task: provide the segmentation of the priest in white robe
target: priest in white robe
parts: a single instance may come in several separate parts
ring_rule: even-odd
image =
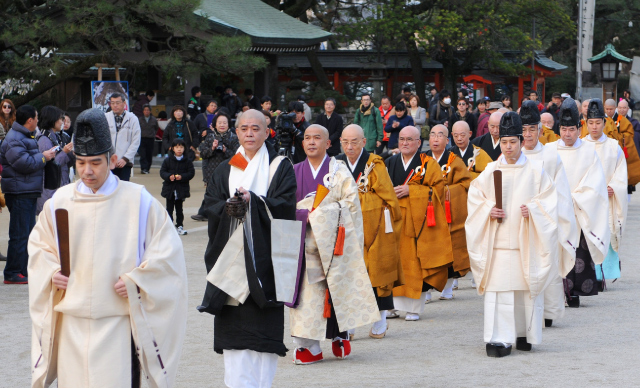
[[[607,189],[609,208],[609,227],[611,234],[611,239],[608,253],[602,264],[596,265],[596,276],[600,282],[600,290],[606,289],[606,279],[616,279],[620,277],[620,260],[618,254],[627,213],[629,195],[627,195],[628,185],[627,165],[623,151],[616,140],[608,137],[603,133],[605,126],[605,113],[601,99],[593,99],[589,102],[587,114],[587,126],[589,133],[584,140],[595,144],[595,148],[603,168]]]
[[[290,326],[296,347],[293,362],[302,366],[324,360],[319,341],[326,339],[332,340],[332,351],[335,357],[345,360],[351,352],[348,330],[380,321],[380,315],[364,259],[364,234],[358,188],[345,162],[325,154],[330,145],[328,130],[320,125],[312,125],[305,131],[303,145],[308,158],[294,166],[298,188],[297,197],[298,201],[297,208],[308,212],[304,253],[306,267],[300,283],[298,307],[290,309]]]
[[[598,287],[594,265],[602,263],[608,251],[611,234],[608,221],[609,215],[609,208],[606,182],[602,167],[593,142],[584,141],[579,138],[580,132],[580,115],[574,100],[567,98],[560,108],[560,124],[561,139],[545,146],[556,150],[562,160],[569,183],[578,232],[580,236],[576,252],[575,266],[566,276],[567,301],[568,307],[580,307],[580,296],[598,295]]]
[[[539,111],[535,102],[531,101],[525,101],[519,111],[523,125],[523,146],[522,151],[529,160],[536,160],[542,162],[545,171],[553,181],[557,192],[558,202],[558,233],[557,237],[558,243],[558,261],[553,263],[555,268],[552,274],[552,280],[544,293],[544,315],[546,327],[551,327],[554,319],[559,319],[564,315],[565,301],[563,279],[570,271],[574,267],[576,250],[578,239],[577,229],[569,185],[562,161],[557,152],[557,147],[547,147],[540,142],[540,132],[542,128]]]
[[[74,139],[77,170],[81,180],[61,188],[46,202],[29,240],[29,306],[33,326],[32,343],[32,387],[49,387],[57,378],[57,386],[66,388],[109,387],[141,387],[141,370],[149,387],[173,387],[185,333],[187,308],[187,288],[186,269],[181,241],[172,222],[163,206],[140,185],[121,181],[109,171],[120,157],[113,154],[108,124],[103,112],[92,108],[78,115]],[[57,209],[66,209],[68,213],[69,255],[70,269],[68,277],[61,273],[61,262],[57,239],[65,226],[62,222],[58,226],[54,214]]]
[[[506,112],[500,120],[500,145],[502,154],[497,161],[489,164],[476,180],[472,181],[468,196],[468,216],[465,226],[471,266],[479,294],[484,296],[484,337],[487,355],[491,357],[502,357],[510,354],[514,342],[517,350],[530,351],[533,344],[540,344],[542,339],[543,293],[551,280],[557,253],[557,194],[552,181],[539,162],[530,160],[521,152],[522,142],[522,124],[516,112]],[[497,194],[494,179],[494,171],[501,171],[502,183]],[[497,207],[501,196],[502,208]]]

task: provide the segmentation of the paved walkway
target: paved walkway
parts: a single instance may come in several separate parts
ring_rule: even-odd
[[[326,361],[315,365],[297,366],[291,363],[291,352],[280,361],[273,387],[494,387],[624,387],[640,385],[640,312],[638,300],[640,296],[640,252],[632,245],[638,237],[640,228],[640,194],[634,194],[629,209],[629,219],[621,250],[623,277],[614,283],[608,282],[610,290],[598,296],[582,298],[582,308],[567,310],[564,318],[554,323],[554,327],[543,330],[543,343],[528,353],[515,351],[505,359],[486,358],[483,340],[483,300],[470,286],[470,280],[462,279],[454,301],[435,300],[426,306],[425,312],[418,322],[407,322],[402,319],[389,320],[390,328],[386,339],[375,340],[368,337],[368,326],[357,330],[351,357],[340,362],[331,355],[330,342],[321,343]],[[186,227],[190,233],[183,237],[189,277],[189,310],[187,334],[176,386],[188,388],[223,387],[223,357],[213,352],[213,317],[195,310],[203,295],[206,274],[203,257],[207,242],[206,224],[192,221],[189,216],[197,211],[204,192],[200,171],[192,183],[192,197],[185,203]],[[0,387],[28,387],[30,380],[30,345],[31,327],[28,311],[28,292],[26,286],[0,285],[0,364],[2,372]],[[134,181],[145,185],[151,193],[159,199],[161,180],[155,167],[150,175],[135,175]],[[8,222],[7,209],[0,216],[0,251],[6,254]],[[285,343],[292,350],[292,345],[287,335]]]

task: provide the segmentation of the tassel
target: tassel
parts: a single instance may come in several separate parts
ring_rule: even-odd
[[[446,200],[445,202],[445,206],[446,218],[448,224],[451,224],[452,221],[451,216],[451,212],[450,201]],[[435,226],[435,222],[434,220],[434,224]]]
[[[628,151],[627,147],[623,147],[623,150],[625,158],[626,160],[628,157]]]
[[[429,194],[428,204],[427,209],[427,226],[429,227],[433,227],[436,225],[434,209],[433,205],[432,198],[433,189],[431,187]]]
[[[340,256],[343,255],[344,244],[345,240],[345,227],[341,224],[338,228],[337,236],[334,251],[334,255]]]
[[[432,227],[436,226],[435,216],[434,211],[433,203],[430,201],[428,202],[427,213],[427,225],[428,227]]]
[[[327,287],[325,294],[324,308],[323,313],[323,317],[326,318],[330,318],[331,316],[331,309],[330,296],[328,288]]]

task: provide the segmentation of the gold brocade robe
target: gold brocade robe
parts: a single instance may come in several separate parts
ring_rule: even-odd
[[[604,133],[609,137],[617,140],[620,147],[624,150],[626,146],[628,156],[626,157],[627,167],[628,185],[634,186],[640,182],[640,157],[635,146],[634,137],[634,130],[632,125],[626,117],[619,117],[618,123],[611,118],[607,118]]]
[[[366,185],[362,186],[359,182],[359,197],[363,219],[364,239],[364,258],[367,270],[373,287],[377,288],[378,297],[386,297],[390,295],[394,287],[404,285],[404,279],[398,247],[402,222],[402,214],[397,196],[394,191],[393,186],[383,160],[380,156],[370,153],[367,166],[373,163],[373,168],[367,176]],[[385,208],[389,210],[393,231],[387,234],[385,230]]]
[[[474,154],[477,150],[478,154],[475,158],[475,161],[473,165],[468,171],[470,172],[472,180],[478,177],[482,171],[486,168],[487,164],[493,162],[490,156],[481,148],[473,145]]]
[[[545,144],[556,141],[561,138],[552,130],[552,129],[545,126],[542,126],[542,132],[539,138],[540,143]]]
[[[445,176],[445,201],[448,193],[451,212],[451,223],[449,226],[453,257],[453,270],[464,276],[470,271],[469,255],[467,249],[465,231],[465,223],[467,216],[467,196],[470,184],[472,179],[461,158],[450,152],[452,159],[448,164],[451,168],[450,172],[442,171]]]
[[[393,289],[394,297],[403,296],[414,299],[419,299],[421,295],[424,281],[440,291],[445,287],[448,277],[448,268],[453,261],[451,242],[442,199],[444,195],[444,182],[439,164],[429,156],[424,167],[425,175],[419,179],[409,182],[409,196],[400,198],[399,202],[402,213],[402,231],[399,242],[399,249],[405,280],[405,285]],[[432,227],[427,226],[426,217],[430,192],[432,192],[432,200],[436,226]]]

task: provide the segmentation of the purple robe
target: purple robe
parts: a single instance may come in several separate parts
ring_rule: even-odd
[[[315,179],[314,179],[308,158],[302,162],[294,165],[294,169],[297,183],[296,200],[298,202],[304,199],[308,194],[316,191],[318,184],[323,184],[324,177],[329,173],[329,166],[331,158],[327,156],[322,165]]]
[[[296,198],[298,202],[305,198],[307,194],[315,192],[318,184],[323,184],[324,176],[329,173],[329,169],[330,157],[327,157],[323,163],[317,175],[316,179],[314,179],[308,159],[306,159],[302,162],[294,165],[294,168],[297,184]],[[300,287],[303,276],[302,276],[305,266],[304,250],[305,246],[306,226],[309,212],[305,209],[298,209],[296,212],[296,219],[302,222],[303,226],[301,236],[301,247],[299,255],[299,260],[296,284],[292,303],[285,303],[285,305],[291,308],[297,307]]]

